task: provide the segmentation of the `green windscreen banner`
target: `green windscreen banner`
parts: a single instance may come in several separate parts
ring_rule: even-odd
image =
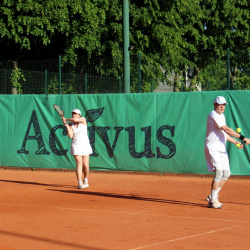
[[[71,112],[75,107],[81,110],[88,123],[88,133],[93,152],[90,158],[90,170],[134,171],[169,173],[186,173],[207,174],[208,172],[205,160],[204,147],[207,115],[214,109],[213,104],[215,97],[219,95],[225,97],[229,105],[226,106],[225,115],[228,126],[235,130],[240,127],[243,135],[250,138],[250,91],[214,91],[212,92],[155,93],[142,94],[58,95],[0,95],[0,107],[1,111],[0,134],[1,138],[0,151],[0,166],[60,169],[75,169],[75,158],[70,154],[71,140],[67,135],[67,131],[53,105],[57,104],[64,110],[66,119],[71,117]],[[236,148],[232,143],[227,143],[227,147],[232,174],[237,175],[250,175],[250,146],[245,145],[243,150]]]

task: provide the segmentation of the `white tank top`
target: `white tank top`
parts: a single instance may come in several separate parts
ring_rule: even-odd
[[[72,125],[73,134],[72,143],[75,144],[84,144],[84,142],[89,141],[88,135],[87,132],[87,126],[82,124],[83,123],[79,123],[77,128],[76,126],[75,128],[74,122]]]
[[[87,126],[80,123],[79,124],[77,128],[76,126],[75,128],[74,123],[72,123],[73,136],[72,140],[71,149],[71,154],[76,155],[83,155],[92,154],[93,151],[92,150],[89,140],[87,130]]]

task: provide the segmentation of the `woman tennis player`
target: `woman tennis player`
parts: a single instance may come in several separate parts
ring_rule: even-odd
[[[83,189],[89,187],[88,177],[89,173],[89,155],[93,153],[89,140],[87,132],[87,123],[85,118],[81,116],[81,111],[78,109],[73,109],[72,114],[72,118],[65,118],[63,117],[61,118],[67,129],[68,137],[73,139],[72,140],[71,149],[71,154],[73,154],[76,162],[76,174],[78,181],[78,187],[79,189]],[[83,180],[82,176],[84,172],[84,178]],[[68,121],[72,122],[68,124],[67,121]]]

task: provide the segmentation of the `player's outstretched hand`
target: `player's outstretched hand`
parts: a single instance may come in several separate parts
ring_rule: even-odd
[[[246,145],[250,144],[250,139],[248,138],[244,138],[244,140],[243,140]]]
[[[243,149],[243,144],[241,142],[237,141],[234,143],[237,148],[239,149]]]
[[[61,118],[64,124],[67,123],[66,118],[65,119],[62,115],[62,118]]]

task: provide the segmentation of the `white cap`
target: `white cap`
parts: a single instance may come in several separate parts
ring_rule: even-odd
[[[222,96],[217,96],[214,101],[214,103],[221,104],[219,105],[224,104],[229,104],[225,101],[227,100]]]
[[[74,110],[70,113],[74,113],[79,114],[81,115],[81,111],[78,109],[72,109]]]

